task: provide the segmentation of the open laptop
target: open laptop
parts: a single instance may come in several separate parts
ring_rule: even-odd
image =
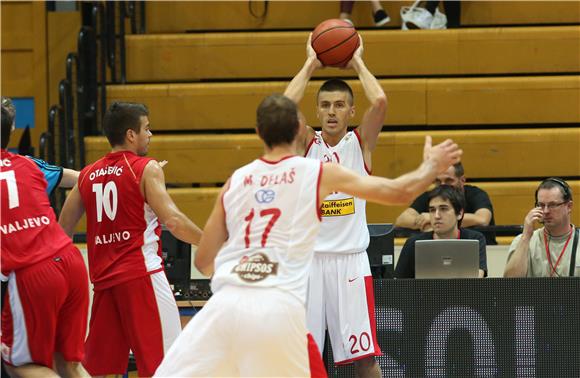
[[[479,240],[450,239],[442,240],[418,240],[415,244],[415,278],[477,278],[479,270]]]

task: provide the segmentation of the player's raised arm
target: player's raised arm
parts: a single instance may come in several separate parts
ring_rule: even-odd
[[[363,41],[360,36],[360,44],[353,57],[347,65],[347,68],[351,68],[356,71],[366,96],[371,105],[365,112],[361,123],[358,129],[363,143],[363,149],[369,152],[373,151],[384,122],[387,105],[387,98],[383,90],[375,76],[368,70],[362,58],[363,48]]]
[[[322,68],[322,63],[317,58],[316,53],[312,47],[311,42],[311,38],[312,34],[310,34],[307,41],[306,48],[307,57],[303,66],[293,79],[291,81],[283,94],[297,104],[302,100],[307,86],[313,74],[316,69]]]
[[[303,66],[296,76],[294,77],[285,90],[284,95],[298,105],[304,95],[305,91],[314,71],[322,67],[321,63],[317,58],[316,53],[312,47],[311,42],[311,38],[312,34],[310,34],[306,46],[307,58]],[[302,136],[298,142],[298,149],[300,153],[304,153],[308,142],[314,137],[314,130],[309,126],[307,126],[306,120],[302,114],[300,116],[306,128],[306,133],[301,134]]]
[[[453,141],[449,139],[435,146],[431,146],[431,139],[427,136],[425,144],[423,163],[415,170],[394,179],[371,176],[364,177],[336,164],[325,164],[321,184],[320,198],[323,198],[332,191],[338,191],[346,193],[378,203],[389,205],[407,204],[428,187],[439,173],[445,171],[450,166],[458,162],[462,154],[462,150]]]
[[[184,214],[179,209],[167,192],[165,185],[164,173],[159,163],[155,161],[150,161],[144,169],[142,182],[144,195],[147,202],[153,210],[161,223],[165,225],[170,232],[177,238],[191,244],[198,245],[201,238],[202,233],[201,229]]]

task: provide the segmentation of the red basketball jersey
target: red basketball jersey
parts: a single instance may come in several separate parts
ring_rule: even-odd
[[[103,289],[162,270],[161,247],[160,236],[161,228],[156,215],[146,202],[140,190],[140,184],[145,166],[153,159],[141,157],[129,151],[121,151],[108,154],[93,164],[82,170],[79,179],[78,185],[86,212],[87,224],[87,239],[90,277],[96,290]]]
[[[29,266],[54,255],[62,249],[73,243],[59,225],[46,193],[47,183],[43,174],[35,163],[26,157],[14,154],[2,149],[0,163],[1,237],[1,271],[4,279],[13,271]]]

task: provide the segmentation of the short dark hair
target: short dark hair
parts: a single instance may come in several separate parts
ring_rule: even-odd
[[[354,96],[353,92],[351,88],[345,81],[338,79],[330,79],[323,83],[318,92],[317,97],[317,101],[321,92],[345,92],[349,94],[350,98],[350,105],[354,104]]]
[[[257,127],[258,133],[268,147],[271,148],[278,145],[286,144],[290,144],[294,141],[299,129],[299,123],[298,108],[294,102],[282,94],[272,94],[264,99],[257,108]]]
[[[9,110],[4,107],[2,107],[2,148],[4,148],[8,147],[8,142],[10,142],[10,133],[12,133],[12,125],[14,122],[14,117],[10,112]]]
[[[540,184],[536,190],[535,194],[535,198],[536,204],[538,199],[538,193],[540,189],[550,189],[554,187],[558,187],[562,193],[563,201],[567,202],[572,200],[572,191],[569,185],[563,179],[556,177],[551,177],[543,180]]]
[[[453,186],[447,185],[439,185],[427,193],[428,199],[429,204],[433,198],[440,197],[449,201],[454,209],[457,216],[465,209],[465,197],[463,192]],[[461,224],[461,220],[458,221],[459,225]]]
[[[121,102],[114,102],[108,109],[103,120],[103,132],[112,147],[122,145],[125,143],[126,132],[130,129],[138,133],[140,132],[141,120],[141,116],[148,116],[149,114],[148,108],[143,104],[139,103]]]
[[[13,119],[15,118],[16,112],[16,111],[15,107],[11,98],[3,96],[1,96],[1,106],[6,109]]]
[[[14,118],[10,111],[6,107],[2,106],[1,109],[1,148],[5,149],[8,145],[12,129]]]
[[[458,178],[464,176],[464,168],[461,162],[459,162],[453,165],[455,173],[455,176]]]
[[[1,147],[6,148],[9,142],[13,124],[15,119],[16,111],[15,107],[10,97],[1,96],[1,100],[2,116],[1,115],[2,129],[2,135],[1,133],[2,140]]]

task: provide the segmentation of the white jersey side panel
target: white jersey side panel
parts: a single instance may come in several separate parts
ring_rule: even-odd
[[[305,303],[308,276],[313,256],[313,248],[320,225],[317,202],[322,164],[311,159],[294,156],[275,162],[257,160],[235,171],[230,180],[230,186],[224,194],[223,201],[229,238],[215,259],[215,273],[212,280],[212,289],[215,293],[224,285],[231,285],[257,287],[277,287],[291,293]]]
[[[337,192],[330,195],[322,202],[321,207],[322,222],[319,235],[315,245],[315,252],[328,253],[340,253],[344,254],[361,252],[367,249],[370,239],[367,227],[366,212],[366,201],[346,194]],[[321,132],[317,131],[314,138],[307,151],[305,156],[325,162],[335,162],[350,169],[363,176],[369,175],[365,165],[359,137],[355,131],[348,132],[336,146],[332,147],[324,142]]]

